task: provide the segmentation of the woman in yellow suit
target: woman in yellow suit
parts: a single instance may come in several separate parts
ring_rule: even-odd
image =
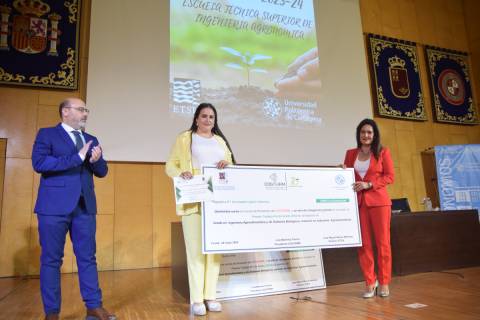
[[[234,158],[228,142],[218,126],[216,110],[212,104],[202,102],[196,109],[190,130],[185,131],[179,134],[173,147],[166,165],[166,173],[171,177],[181,177],[185,179],[191,179],[193,175],[200,174],[201,165],[216,165],[220,170],[229,164],[234,164]],[[196,315],[205,315],[207,310],[212,311],[221,311],[221,304],[216,300],[216,286],[218,280],[221,256],[213,254],[206,255],[202,254],[201,235],[201,214],[200,203],[177,205],[177,214],[182,216],[182,223],[186,248],[190,296],[190,300],[192,304],[192,312]]]

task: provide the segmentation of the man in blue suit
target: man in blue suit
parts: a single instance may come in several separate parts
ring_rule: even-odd
[[[106,176],[108,170],[106,161],[102,158],[102,150],[97,139],[83,131],[87,120],[89,111],[82,100],[75,98],[68,98],[60,104],[59,111],[62,122],[54,127],[40,129],[33,146],[32,157],[33,168],[41,177],[35,209],[37,215],[41,252],[40,282],[42,299],[47,320],[59,319],[61,302],[60,269],[63,259],[66,234],[69,232],[77,262],[81,295],[87,309],[87,319],[112,320],[117,318],[102,307],[102,295],[99,285],[96,258],[96,200],[94,189],[93,175],[100,178]]]

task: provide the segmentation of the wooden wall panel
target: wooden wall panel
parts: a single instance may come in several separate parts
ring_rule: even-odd
[[[30,159],[7,158],[5,165],[5,185],[3,197],[2,220],[0,234],[0,276],[19,275],[28,275],[28,261],[30,230],[30,224],[32,208],[30,200],[32,197],[32,190],[33,172],[31,168]]]
[[[173,193],[173,185],[172,181],[165,173],[165,165],[155,164],[157,165],[153,165],[152,177],[153,209],[153,267],[165,267],[171,265],[171,254],[170,231],[170,223],[176,221],[180,221],[180,219],[175,212],[175,205]]]
[[[450,13],[448,9],[448,0],[437,0],[434,6],[430,7],[430,11],[432,11],[434,16],[435,29],[436,33],[436,37],[438,41],[438,46],[446,48],[454,45],[453,37],[453,32],[451,24],[449,23],[451,18]]]
[[[468,47],[468,42],[467,35],[465,31],[465,23],[462,6],[455,6],[460,9],[457,11],[452,11],[452,17],[450,20],[452,31],[452,35],[453,43],[448,46],[455,49],[467,51],[466,50]],[[450,4],[453,5],[453,3]]]
[[[114,269],[148,268],[153,266],[153,261],[152,252],[153,248],[152,205],[152,164],[115,164],[115,209],[114,222],[115,226],[114,235]]]
[[[449,125],[447,124],[433,123],[432,128],[433,137],[433,141],[434,145],[441,145],[448,144],[449,138]]]
[[[398,142],[399,162],[400,172],[395,183],[399,183],[402,188],[402,198],[407,197],[412,205],[413,210],[418,209],[413,205],[418,202],[417,195],[417,188],[415,179],[414,164],[413,160],[416,153],[416,145],[413,130],[397,130]]]
[[[390,149],[394,163],[394,164],[398,164],[399,162],[398,156],[397,133],[395,129],[395,120],[384,118],[379,118],[376,120],[381,136],[381,143]]]
[[[469,139],[469,143],[476,144],[480,144],[480,126],[476,126],[471,128],[467,131],[467,134]]]
[[[470,45],[480,42],[480,21],[479,17],[480,7],[480,2],[477,0],[464,0],[463,12],[465,17],[465,21],[467,32],[468,40]],[[471,47],[472,51],[474,49]]]
[[[4,138],[0,138],[0,158],[5,158],[6,156],[7,140]]]
[[[114,215],[108,215],[102,214],[97,216],[97,230],[96,234],[97,252],[97,256],[98,270],[114,270]]]
[[[468,143],[468,139],[469,140],[467,135],[459,134],[450,134],[449,139],[449,144],[464,144]]]
[[[39,90],[38,95],[38,104],[41,105],[56,106],[58,111],[58,109],[59,103],[63,100],[69,97],[75,97],[80,98],[79,94],[75,91],[63,91]]]
[[[402,38],[402,31],[400,18],[399,11],[400,13],[399,2],[394,0],[380,0],[381,14],[380,19],[382,26],[381,31],[382,29],[382,34],[387,34],[391,37]]]
[[[414,126],[413,132],[415,133],[415,137],[416,153],[418,153],[434,146],[433,140],[432,127],[429,123],[415,123]]]
[[[435,45],[439,45],[437,38],[437,32],[435,26],[435,19],[432,8],[434,8],[437,4],[437,0],[416,0],[415,3],[416,10],[417,20],[419,24],[419,28],[420,42],[424,44]]]
[[[37,93],[35,90],[27,89],[1,88],[0,95],[0,108],[1,112],[0,123],[0,138],[7,138],[8,140],[6,157],[11,157],[27,159],[31,157],[31,148],[36,131],[36,123]]]
[[[382,34],[381,26],[378,22],[381,18],[382,14],[380,4],[381,0],[361,0],[360,3],[360,8],[362,24],[363,32],[367,33]]]
[[[425,55],[425,45],[417,45],[417,53],[419,60],[420,79],[424,100],[424,104],[427,117],[427,122],[418,122],[419,126],[426,126],[430,128],[432,121],[433,123],[434,113],[432,106],[432,103],[430,91],[431,83],[429,75],[427,71],[428,67],[427,68],[427,63]]]
[[[424,174],[420,152],[418,152],[412,156],[411,162],[412,164],[411,170],[414,177],[415,191],[415,195],[408,197],[410,201],[412,211],[419,211],[423,210],[423,205],[420,205],[421,201],[426,195],[426,190],[424,178]]]
[[[29,245],[29,262],[28,269],[30,275],[35,275],[39,274],[40,268],[40,260],[41,248],[39,243],[38,226],[38,222],[36,214],[33,213],[38,192],[38,188],[40,181],[40,175],[34,172],[33,175],[32,191],[31,204],[31,214],[29,228],[30,232]],[[66,260],[67,261],[66,265],[71,266],[72,262],[70,255],[64,257],[64,265]]]
[[[38,225],[37,215],[32,213],[30,216],[29,241],[29,245],[28,268],[28,275],[38,275],[40,271],[40,262],[41,248],[39,244]],[[71,264],[71,258],[67,258],[68,264],[72,265]],[[64,261],[65,263],[65,258]]]
[[[464,8],[463,12],[465,17],[465,21],[467,40],[469,45],[469,49],[471,65],[471,76],[477,112],[480,112],[480,59],[480,2],[477,0],[463,0]],[[468,134],[470,143],[480,143],[480,126],[470,127],[467,133]]]
[[[106,177],[102,178],[94,178],[95,187],[95,191],[97,198],[97,232],[96,236],[97,246],[97,254],[98,270],[114,270],[114,225],[115,203],[115,164],[109,164],[109,171]]]
[[[388,193],[392,199],[405,197],[402,187],[401,183],[398,182],[401,181],[401,168],[397,166],[394,166],[395,178],[395,182],[392,184],[387,186],[387,189]]]
[[[411,167],[411,161],[412,155],[416,154],[416,146],[415,139],[413,131],[407,130],[397,130],[397,134],[398,138],[397,142],[398,148],[398,162],[400,167],[406,169]]]
[[[0,137],[0,232],[1,234],[2,226],[2,218],[3,200],[4,180],[5,175],[5,171],[6,153],[7,139],[1,139]]]
[[[399,11],[400,26],[402,33],[401,39],[407,39],[411,41],[418,42],[420,41],[419,27],[418,25],[416,12],[415,1],[411,0],[407,0],[405,1],[398,1]]]
[[[60,121],[59,113],[58,108],[58,102],[57,105],[39,105],[38,108],[37,118],[36,125],[36,130],[35,134],[41,128],[53,126],[57,125]]]
[[[108,169],[108,173],[106,177],[100,178],[94,178],[95,191],[97,199],[97,213],[101,215],[113,215],[115,212],[115,165],[109,163]]]

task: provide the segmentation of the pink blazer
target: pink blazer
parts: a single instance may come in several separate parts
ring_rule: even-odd
[[[386,187],[389,184],[393,183],[394,179],[394,168],[390,152],[388,148],[383,147],[379,155],[378,162],[372,153],[369,168],[363,180],[355,170],[355,175],[356,181],[372,182],[372,188],[365,190],[363,190],[357,193],[359,206],[365,201],[365,204],[370,207],[375,206],[391,206],[391,200],[387,192]],[[352,168],[359,152],[358,148],[351,149],[346,152],[344,163],[348,168]]]

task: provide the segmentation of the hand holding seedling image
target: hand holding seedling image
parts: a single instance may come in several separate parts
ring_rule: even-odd
[[[309,50],[298,57],[288,66],[287,73],[274,83],[278,91],[277,94],[282,95],[291,93],[297,91],[304,93],[317,93],[321,85],[319,66],[318,50],[316,47]]]

